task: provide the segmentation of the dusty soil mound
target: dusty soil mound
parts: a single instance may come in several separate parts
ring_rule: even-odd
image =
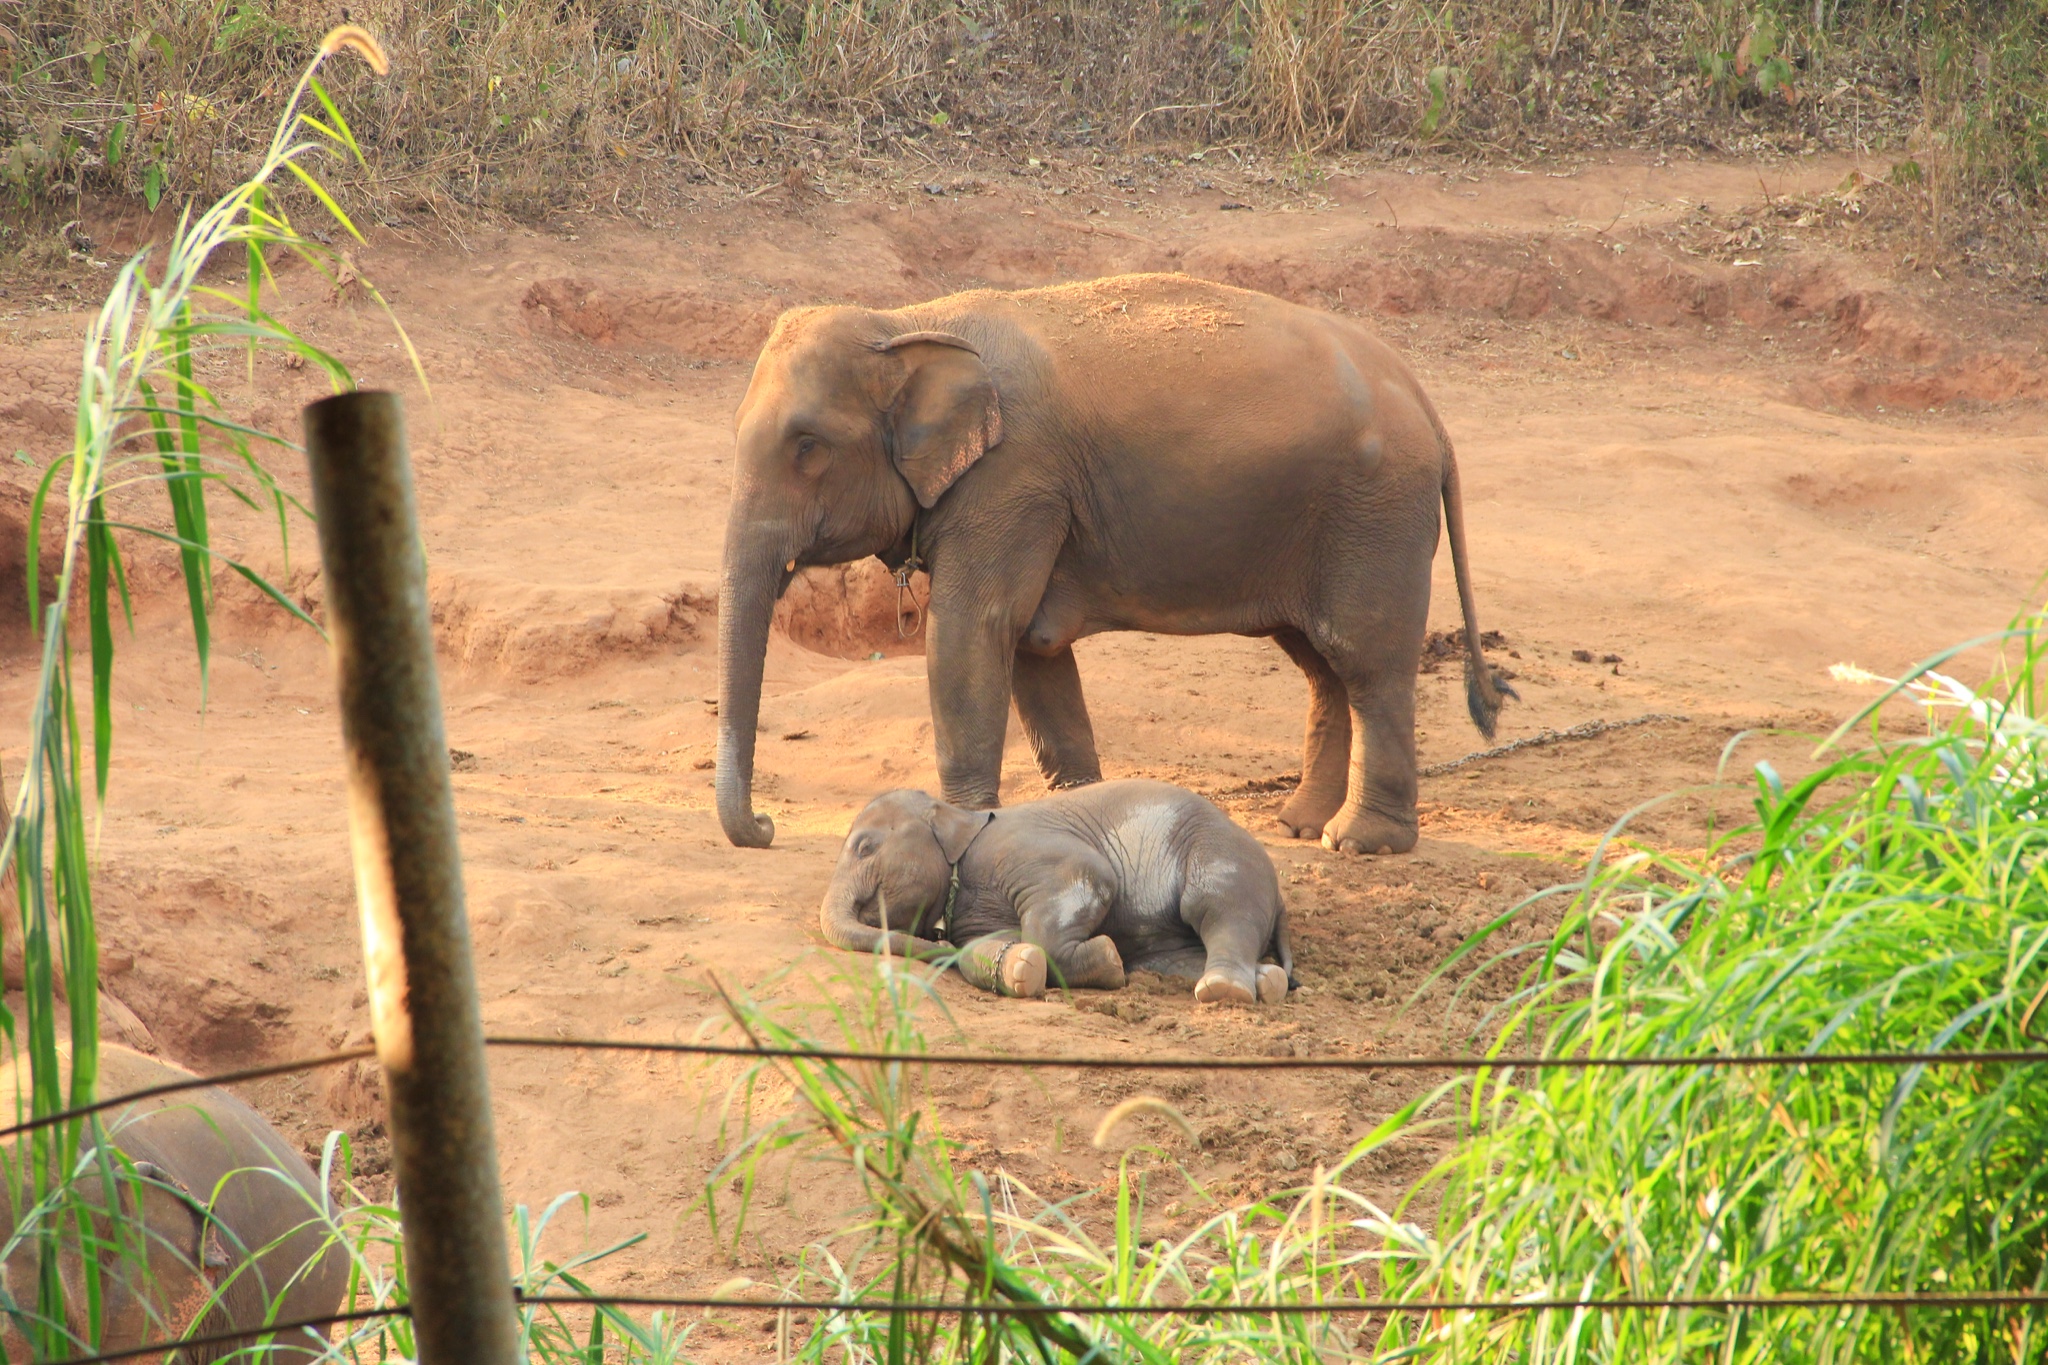
[[[1612,221],[1593,231],[1575,216],[1424,221],[1410,226],[1367,220],[1314,228],[1271,217],[1254,233],[1199,231],[1178,242],[1152,223],[1110,224],[1092,207],[1078,221],[1066,205],[1026,211],[1046,220],[1023,231],[986,188],[939,219],[857,205],[848,211],[848,233],[820,248],[811,293],[741,276],[725,263],[730,236],[718,239],[718,258],[689,282],[549,276],[527,287],[520,315],[532,333],[609,346],[661,347],[686,357],[749,361],[780,310],[824,297],[890,307],[966,286],[1020,287],[1133,270],[1176,270],[1330,309],[1386,319],[1469,318],[1551,328],[1589,322],[1625,329],[1712,335],[1741,327],[1752,346],[1771,346],[1785,396],[1811,407],[1940,406],[1959,401],[1993,404],[2048,397],[2041,319],[1973,310],[1972,326],[1959,326],[1949,298],[1936,301],[1890,277],[1873,259],[1826,249],[1854,229],[1855,193],[1821,190],[1718,215],[1684,196],[1632,213],[1625,195]]]
[[[1326,261],[1273,260],[1230,252],[1190,253],[1185,267],[1194,273],[1318,306],[1349,306],[1392,318],[1427,312],[1472,313],[1530,323],[1559,315],[1630,327],[1729,326],[1802,331],[1808,347],[1826,344],[1831,352],[1825,363],[1806,360],[1788,382],[1788,395],[1813,406],[1862,407],[1890,404],[1927,408],[1965,399],[1992,404],[2048,396],[2048,362],[2035,342],[1964,334],[1923,306],[1830,259],[1720,265],[1614,242],[1539,236],[1519,242],[1460,234],[1430,233],[1413,242],[1406,260],[1359,254]]]
[[[720,300],[692,291],[635,292],[576,278],[556,278],[534,282],[521,301],[521,309],[531,329],[552,331],[600,345],[633,344],[666,346],[687,354],[732,359],[750,359],[765,339],[783,305]]]
[[[664,592],[624,589],[574,595],[542,588],[523,588],[494,580],[480,580],[459,574],[434,575],[429,586],[437,642],[444,654],[461,665],[496,670],[527,680],[583,672],[606,658],[646,654],[662,647],[688,646],[710,635],[716,619],[716,598],[706,590],[689,585]]]
[[[905,591],[900,594],[893,574],[878,560],[871,558],[844,565],[805,569],[796,576],[776,608],[775,625],[793,642],[808,650],[843,659],[868,659],[874,656],[921,655],[924,651],[924,605],[929,599],[929,578],[916,572]]]

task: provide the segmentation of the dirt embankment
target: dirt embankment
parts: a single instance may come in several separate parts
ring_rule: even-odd
[[[849,202],[780,192],[647,225],[580,219],[562,233],[478,232],[465,250],[385,239],[359,261],[395,301],[434,382],[409,404],[486,1021],[491,1030],[686,1038],[717,1011],[709,973],[799,1007],[846,959],[818,948],[809,926],[847,819],[878,789],[937,785],[916,616],[877,564],[806,573],[786,596],[768,661],[757,787],[780,832],[765,853],[727,846],[711,809],[719,562],[733,454],[729,423],[759,337],[784,304],[835,300],[890,307],[962,287],[1035,285],[1136,269],[1181,269],[1368,318],[1422,374],[1459,448],[1481,617],[1523,697],[1502,715],[1502,740],[1656,712],[1686,717],[1518,751],[1423,780],[1423,846],[1405,859],[1340,860],[1271,828],[1298,766],[1305,686],[1264,641],[1102,636],[1076,650],[1107,771],[1202,789],[1268,842],[1294,911],[1303,993],[1272,1012],[1212,1010],[1154,982],[1118,996],[1021,1004],[939,986],[956,1024],[978,1043],[1032,1051],[1398,1053],[1459,1045],[1510,983],[1504,966],[1454,1003],[1442,986],[1408,1000],[1463,936],[1558,881],[1621,813],[1672,791],[1636,828],[1667,847],[1698,847],[1744,796],[1706,791],[1736,734],[1823,730],[1862,699],[1827,680],[1830,662],[1894,668],[2028,606],[2041,568],[2036,529],[2048,505],[2040,308],[1865,251],[1837,191],[1850,167],[1816,163],[1758,189],[1755,167],[1625,162],[1552,174],[1364,175],[1299,195],[1184,179],[1115,194],[1036,183],[880,190]],[[205,712],[171,566],[137,546],[138,631],[118,637],[114,786],[101,828],[98,890],[109,982],[177,1060],[202,1067],[321,1051],[362,1035],[365,1019],[326,648],[225,576]],[[493,1065],[510,1193],[530,1205],[571,1187],[591,1194],[590,1241],[650,1231],[607,1282],[702,1289],[734,1273],[688,1208],[719,1154],[711,1125],[722,1077],[669,1063],[508,1054]],[[1413,1093],[1410,1080],[1246,1079],[1196,1083],[1140,1073],[1107,1082],[944,1080],[939,1119],[970,1152],[1092,1212],[1110,1158],[1068,1140],[1137,1089],[1172,1097],[1205,1136],[1187,1166],[1219,1192],[1274,1188],[1333,1155]],[[46,458],[66,440],[81,313],[11,285],[0,320],[0,447]],[[411,383],[378,313],[284,267],[276,306],[377,385]],[[375,1095],[364,1072],[257,1086],[254,1097],[301,1142],[350,1126],[376,1166]],[[794,1184],[758,1209],[748,1273],[835,1225],[845,1207],[830,1184]],[[284,426],[317,384],[266,359],[251,386],[239,354],[204,358],[201,371],[238,411]],[[288,564],[269,520],[219,501],[217,535],[318,609],[308,527],[298,523]],[[1450,663],[1418,680],[1418,748],[1426,765],[1477,749]],[[1389,1198],[1434,1152],[1420,1141],[1387,1149],[1366,1175]],[[0,637],[0,704],[22,713],[33,660]],[[1763,733],[1737,750],[1796,771],[1811,745]],[[1042,789],[1021,741],[1005,759],[1007,801]],[[1439,556],[1435,628],[1451,625],[1455,598]],[[1186,1225],[1194,1202],[1159,1200],[1156,1229]],[[1555,911],[1525,906],[1512,934],[1538,934]],[[143,489],[122,515],[162,516]]]

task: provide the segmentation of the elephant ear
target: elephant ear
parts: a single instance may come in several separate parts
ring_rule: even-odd
[[[974,839],[994,817],[993,811],[967,811],[942,802],[934,804],[927,818],[948,864],[958,864]]]
[[[994,382],[975,347],[951,333],[927,331],[904,334],[877,344],[876,349],[899,357],[904,367],[903,381],[888,406],[893,459],[922,507],[929,510],[948,487],[1002,438],[1000,402]]]

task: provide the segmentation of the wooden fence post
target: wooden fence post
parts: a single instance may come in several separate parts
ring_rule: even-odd
[[[354,864],[375,1041],[388,1086],[391,1136],[420,1365],[515,1365],[518,1343],[483,1042],[462,879],[423,558],[400,402],[396,394],[364,391],[340,395],[306,406],[304,419],[342,713]]]

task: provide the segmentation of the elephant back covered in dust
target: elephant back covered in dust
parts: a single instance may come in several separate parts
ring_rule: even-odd
[[[331,1241],[329,1203],[314,1171],[259,1112],[221,1089],[206,1087],[134,1102],[101,1115],[108,1143],[104,1156],[71,1180],[63,1209],[91,1225],[101,1300],[99,1348],[116,1351],[184,1334],[208,1335],[338,1312],[349,1274],[347,1253]],[[109,1098],[190,1078],[191,1073],[126,1049],[102,1044],[99,1054],[98,1092]],[[72,1224],[66,1222],[58,1260],[65,1289],[66,1330],[79,1342],[87,1341],[87,1253]],[[0,1188],[0,1219],[19,1236],[35,1198],[26,1182],[27,1142],[19,1141],[1,1153],[6,1181]],[[22,1236],[0,1269],[12,1286],[36,1285],[38,1249],[34,1236]],[[279,1338],[266,1360],[312,1360],[326,1340],[301,1333]],[[7,1359],[30,1359],[23,1321],[16,1313],[0,1332]],[[180,1357],[194,1365],[220,1359],[240,1348],[224,1344],[193,1349]],[[17,1062],[0,1068],[0,1093],[20,1093],[28,1078]]]

